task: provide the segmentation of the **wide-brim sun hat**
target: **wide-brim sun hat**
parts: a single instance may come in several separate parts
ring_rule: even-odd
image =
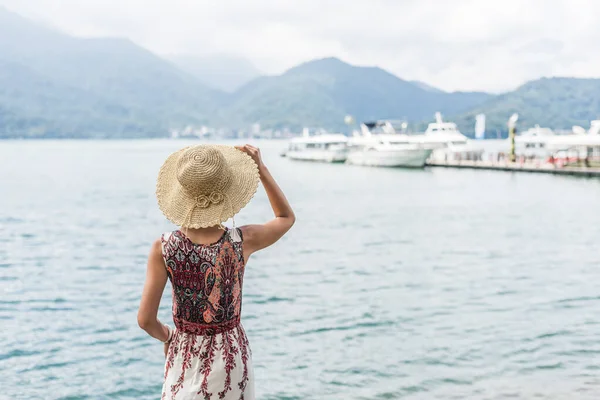
[[[169,221],[184,228],[203,228],[219,226],[239,212],[252,198],[257,190],[259,179],[258,166],[248,154],[232,146],[222,145],[197,145],[184,148],[171,154],[166,160],[160,169],[157,181],[156,192],[159,208]]]

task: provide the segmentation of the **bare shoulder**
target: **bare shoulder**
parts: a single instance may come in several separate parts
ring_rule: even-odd
[[[161,238],[157,238],[159,239],[154,240],[151,246],[148,258],[149,258],[149,266],[154,264],[155,265],[157,264],[162,266],[164,262],[163,259],[162,245],[162,241]]]
[[[151,246],[151,251],[150,249],[151,254],[157,254],[161,255],[162,253],[162,242],[161,238],[157,238],[159,239],[154,240]]]

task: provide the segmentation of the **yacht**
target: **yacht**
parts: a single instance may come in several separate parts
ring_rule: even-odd
[[[341,163],[346,161],[348,154],[348,137],[342,134],[321,134],[313,136],[309,135],[306,129],[302,137],[293,138],[289,143],[288,149],[282,155],[294,160],[313,161],[335,163]]]
[[[572,134],[564,135],[555,135],[548,143],[549,149],[555,151],[561,150],[565,151],[568,150],[577,153],[581,156],[591,156],[595,158],[600,157],[600,120],[594,120],[590,122],[590,127],[587,131],[583,128],[575,125],[572,129]]]
[[[348,157],[346,163],[356,165],[383,167],[400,167],[423,168],[432,150],[415,143],[411,143],[409,135],[397,133],[389,121],[376,121],[361,124],[361,133],[355,132],[354,136],[348,141],[349,149]]]
[[[525,148],[544,148],[550,139],[556,136],[553,130],[549,128],[543,128],[536,124],[534,127],[527,130],[521,133],[516,135],[515,140],[516,144],[521,144]]]
[[[429,123],[426,131],[420,134],[411,135],[411,141],[433,150],[431,158],[437,161],[451,161],[463,159],[478,160],[482,158],[484,151],[483,147],[474,145],[468,138],[459,131],[456,124],[451,122],[444,122],[439,112],[435,114],[436,122]]]
[[[549,154],[548,146],[557,136],[553,130],[549,128],[545,128],[535,125],[535,126],[515,136],[515,149],[517,154],[521,154],[530,157],[542,157]],[[511,139],[507,139],[508,142]]]

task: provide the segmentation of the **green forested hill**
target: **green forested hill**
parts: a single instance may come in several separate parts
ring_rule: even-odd
[[[496,96],[469,111],[458,116],[454,119],[465,132],[472,131],[475,117],[478,113],[485,113],[487,122],[487,133],[494,137],[497,131],[506,134],[508,118],[515,112],[519,114],[519,120],[518,124],[522,129],[526,129],[537,124],[555,129],[570,129],[574,125],[588,127],[590,120],[600,118],[600,79],[554,78],[544,78],[528,82],[514,91]]]

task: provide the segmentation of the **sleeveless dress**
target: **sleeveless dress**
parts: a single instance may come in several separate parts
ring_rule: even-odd
[[[234,400],[254,400],[254,380],[249,343],[240,321],[242,301],[242,290],[245,261],[243,257],[241,230],[237,229],[238,235],[234,235],[231,230],[226,230],[218,242],[210,245],[196,245],[179,230],[161,235],[163,257],[172,286],[173,308],[173,320],[176,328],[165,359],[164,380],[161,400],[217,399]]]

